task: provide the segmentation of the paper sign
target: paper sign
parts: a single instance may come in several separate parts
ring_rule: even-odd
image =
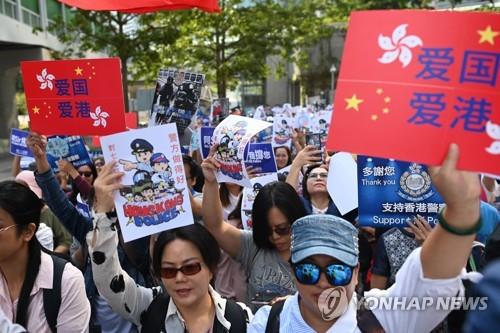
[[[108,59],[93,59],[42,61],[29,61],[21,62],[21,67],[31,130],[40,134],[49,135],[104,135],[119,132],[125,130],[124,104],[120,58],[110,58]]]
[[[174,69],[162,69],[159,74],[150,117],[149,126],[153,126],[176,122],[179,135],[183,135],[186,128],[189,126],[198,106],[202,87],[204,82],[204,76],[203,74]]]
[[[215,128],[213,127],[201,127],[199,132],[200,138],[199,137],[200,146],[200,150],[202,158],[202,159],[206,159],[208,156],[210,149],[212,145],[212,138]]]
[[[358,207],[357,165],[351,154],[340,152],[333,155],[330,160],[327,186],[330,196],[341,214],[344,215]]]
[[[123,236],[126,242],[166,230],[194,223],[189,198],[189,190],[186,179],[178,136],[175,124],[168,124],[162,126],[158,126],[125,132],[100,138],[104,157],[107,162],[114,160],[118,162],[118,170],[125,173],[122,182],[124,186],[119,192],[115,193],[115,205]]]
[[[15,128],[11,128],[10,145],[10,154],[18,156],[34,157],[32,153],[28,148],[26,142],[29,132],[20,130]]]
[[[248,144],[244,154],[245,168],[250,167],[256,170],[259,174],[270,173],[276,173],[277,169],[272,145],[269,143],[251,143]]]
[[[218,99],[214,99],[212,102],[211,113],[210,118],[211,122],[214,126],[218,125],[221,121],[228,117],[230,113],[229,104],[229,99],[227,98],[222,98]]]
[[[431,179],[426,167],[418,164],[391,160],[358,156],[357,162],[358,166],[359,224],[363,226],[382,227],[386,228],[397,227],[406,227],[409,220],[418,214],[424,217],[433,226],[437,221],[437,214],[445,206],[444,202],[431,183]]]
[[[59,168],[57,164],[57,161],[62,159],[70,162],[77,170],[80,166],[92,164],[92,162],[83,140],[80,136],[54,136],[48,138],[46,149],[47,157],[49,163],[54,173],[59,172]]]
[[[273,139],[272,141],[273,147],[284,146],[290,148],[292,144],[293,124],[294,119],[286,116],[279,115],[274,117],[273,122]]]
[[[276,173],[253,178],[251,180],[252,187],[250,188],[244,187],[242,193],[242,205],[241,207],[242,223],[245,230],[251,230],[253,226],[251,222],[251,212],[253,207],[253,203],[256,197],[260,190],[266,185],[270,183],[278,180]]]
[[[437,11],[367,11],[352,13],[350,20],[335,99],[335,112],[332,119],[328,142],[329,149],[435,165],[441,164],[452,142],[457,143],[460,149],[459,169],[469,170],[500,175],[500,35],[499,14]]]
[[[220,168],[216,175],[219,183],[228,182],[234,183],[246,187],[252,186],[244,166],[244,152],[247,144],[254,135],[266,128],[271,126],[271,124],[260,120],[234,115],[230,115],[216,127],[213,136],[213,142],[219,145],[215,156],[216,160],[221,164]]]

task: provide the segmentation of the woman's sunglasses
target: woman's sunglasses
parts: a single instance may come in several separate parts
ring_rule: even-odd
[[[287,225],[285,226],[280,226],[272,229],[272,232],[274,232],[280,236],[285,236],[290,234],[291,225]]]
[[[92,176],[93,175],[92,172],[84,171],[86,172],[79,172],[80,176],[83,176],[88,178]]]
[[[187,276],[194,275],[200,272],[202,268],[200,263],[191,263],[193,264],[188,264],[184,265],[179,268],[171,267],[161,268],[161,277],[167,279],[175,278],[180,270],[183,274]]]
[[[320,276],[322,272],[326,275],[328,282],[333,286],[344,286],[350,283],[353,273],[353,268],[347,265],[343,264],[331,264],[325,267],[321,267],[315,264],[311,263],[299,263],[297,264],[292,264],[293,271],[295,276],[299,283],[307,285],[313,285],[317,284],[320,279]]]

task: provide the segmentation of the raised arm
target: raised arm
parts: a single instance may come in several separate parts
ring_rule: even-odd
[[[99,176],[94,183],[95,195],[95,202],[93,207],[94,225],[94,231],[87,236],[87,241],[92,262],[93,279],[99,292],[108,302],[114,311],[140,327],[140,314],[147,309],[152,301],[155,294],[161,292],[161,288],[150,289],[139,286],[120,266],[117,249],[118,241],[117,227],[115,228],[116,219],[111,220],[106,214],[114,210],[113,193],[121,186],[119,180],[124,174],[113,172],[115,161],[103,167]]]
[[[291,165],[290,171],[287,177],[286,182],[292,186],[293,186],[296,191],[298,189],[299,175],[301,171],[302,167],[308,164],[320,163],[322,158],[321,157],[322,152],[315,147],[311,145],[307,146],[299,152],[293,161]]]
[[[91,221],[82,216],[71,203],[62,190],[52,171],[45,152],[46,142],[46,138],[38,135],[34,133],[30,133],[27,140],[28,147],[31,149],[35,158],[37,169],[35,176],[37,183],[42,191],[43,197],[49,207],[59,220],[74,237],[82,244],[85,242],[86,234],[92,229],[92,225]]]
[[[429,168],[434,185],[445,201],[446,207],[442,213],[444,221],[437,225],[423,244],[421,258],[424,276],[428,278],[441,279],[456,277],[465,266],[475,237],[475,233],[479,229],[478,222],[480,218],[480,186],[478,174],[474,173],[456,170],[459,154],[459,150],[457,144],[451,144],[447,155],[441,167],[435,167]],[[443,222],[447,225],[451,232],[443,227]]]
[[[75,184],[82,195],[84,197],[88,197],[91,191],[92,187],[90,184],[81,177],[77,169],[75,169],[73,165],[69,162],[65,160],[59,160],[58,163],[59,169],[67,173]]]
[[[203,212],[203,220],[206,228],[216,239],[222,249],[227,252],[230,256],[235,257],[240,249],[242,235],[240,230],[228,223],[225,223],[223,219],[223,210],[218,191],[219,187],[216,179],[215,172],[221,165],[215,160],[214,156],[217,146],[213,146],[207,159],[204,160],[201,165],[205,179],[202,204]]]

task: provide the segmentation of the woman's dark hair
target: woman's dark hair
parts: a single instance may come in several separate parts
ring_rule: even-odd
[[[277,181],[265,185],[259,192],[255,198],[252,211],[253,231],[253,238],[256,245],[260,248],[273,249],[274,245],[269,240],[272,230],[269,224],[268,215],[271,208],[276,207],[286,216],[290,224],[294,222],[298,219],[307,215],[306,211],[295,189],[290,184],[283,182]]]
[[[0,181],[0,208],[4,210],[10,215],[17,226],[16,231],[18,238],[26,230],[31,223],[35,224],[37,230],[39,225],[41,210],[43,206],[42,202],[32,190],[28,187],[15,181]],[[30,294],[39,271],[41,260],[41,247],[35,235],[32,238],[28,244],[29,248],[27,267],[24,280],[18,301],[16,317],[16,323],[26,327],[28,318],[27,312],[30,301]]]
[[[308,166],[304,174],[304,176],[302,182],[302,196],[309,201],[310,201],[310,195],[307,189],[307,183],[309,176],[312,171],[313,170],[317,168],[322,168],[324,167],[318,164],[316,164]]]
[[[279,149],[285,149],[286,153],[287,151],[288,158],[286,166],[290,165],[292,162],[292,154],[290,149],[286,146],[279,146],[274,148],[274,154],[276,154],[276,151]]]
[[[240,195],[238,202],[236,206],[233,210],[233,211],[228,214],[228,220],[241,220],[241,211],[243,195]]]
[[[230,205],[230,193],[226,183],[221,183],[219,187],[219,196],[223,207],[226,207]]]
[[[69,198],[72,203],[75,204],[76,204],[77,200],[77,197],[80,192],[80,191],[73,180],[72,185],[72,190]],[[94,164],[92,163],[88,163],[75,168],[78,170],[80,167],[84,166],[88,166],[91,170],[91,172],[93,176],[93,180],[94,182],[97,177],[97,170]],[[92,185],[94,184],[89,184]]]
[[[196,162],[191,156],[186,155],[182,155],[183,157],[183,163],[189,165],[190,169],[189,177],[194,178],[196,181],[193,187],[194,190],[201,193],[203,189],[204,182],[204,178],[201,167]]]
[[[160,277],[162,258],[164,248],[171,242],[177,239],[191,242],[201,253],[203,261],[215,277],[217,266],[220,260],[220,248],[215,238],[201,225],[195,223],[195,224],[178,228],[163,232],[159,235],[154,247],[153,258],[153,269],[156,276]]]

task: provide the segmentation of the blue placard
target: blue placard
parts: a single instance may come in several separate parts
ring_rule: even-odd
[[[245,166],[254,168],[259,170],[258,174],[263,173],[273,173],[277,172],[277,169],[274,156],[272,144],[270,143],[251,143],[247,145],[245,150],[244,155]]]
[[[216,127],[201,127],[200,130],[200,145],[202,158],[205,159],[208,157],[209,152],[212,145],[212,138],[215,128]]]
[[[32,153],[28,148],[26,142],[29,132],[20,130],[15,128],[11,128],[10,145],[10,154],[18,156],[34,157]]]
[[[426,166],[413,163],[377,158],[358,156],[357,162],[358,170],[359,222],[361,226],[382,227],[388,228],[393,227],[407,227],[407,221],[418,214],[424,217],[433,226],[437,221],[437,214],[444,206],[444,202],[433,186]]]
[[[55,136],[48,138],[47,149],[47,158],[54,172],[58,172],[59,170],[57,163],[58,160],[63,159],[71,163],[75,168],[79,168],[80,166],[90,164],[91,160],[83,139],[79,136]]]

